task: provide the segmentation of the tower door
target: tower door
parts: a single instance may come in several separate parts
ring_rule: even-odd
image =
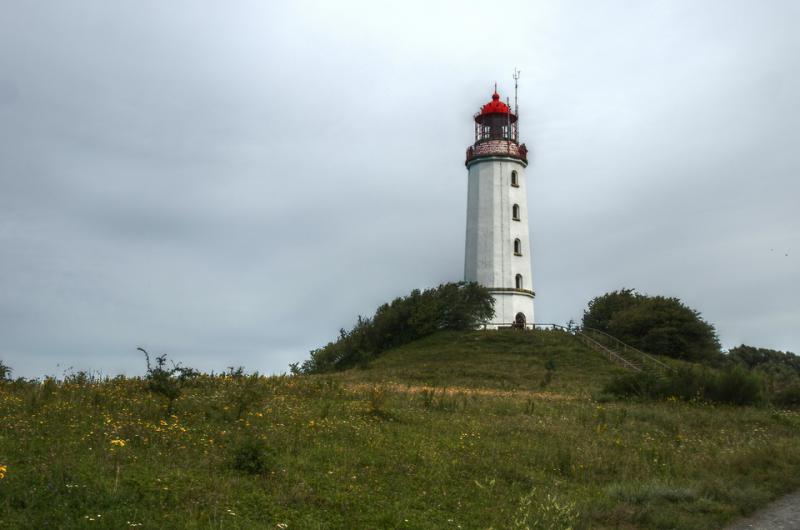
[[[525,328],[526,326],[526,318],[524,314],[525,313],[520,312],[516,314],[515,319],[514,326],[518,328]]]

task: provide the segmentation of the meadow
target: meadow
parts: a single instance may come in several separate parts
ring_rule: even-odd
[[[530,332],[443,332],[386,353],[366,366],[335,374],[263,377],[232,370],[225,374],[188,377],[170,411],[164,397],[149,390],[145,378],[98,378],[79,373],[60,379],[0,383],[0,524],[7,528],[461,528],[465,529],[582,528],[717,528],[800,486],[800,412],[766,407],[736,407],[670,399],[657,402],[611,401],[601,395],[602,386],[620,370],[558,330]]]

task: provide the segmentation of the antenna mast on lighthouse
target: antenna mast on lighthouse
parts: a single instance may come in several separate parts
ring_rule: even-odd
[[[515,68],[512,76],[515,82],[514,92],[515,96],[514,114],[518,120],[519,119],[518,108],[518,80],[520,76],[520,72]],[[518,141],[518,121],[515,121],[514,126],[514,132],[513,136],[515,141]]]
[[[522,73],[515,68],[514,71],[513,78],[515,81],[515,103],[514,114],[518,116],[518,80],[520,77],[520,73]]]

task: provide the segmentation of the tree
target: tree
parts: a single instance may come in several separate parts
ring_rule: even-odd
[[[614,313],[635,306],[641,295],[637,294],[634,289],[622,288],[621,290],[611,292],[595,298],[588,303],[588,309],[584,311],[582,322],[584,327],[596,329],[608,333],[609,331],[608,327]]]
[[[166,366],[167,358],[166,353],[155,358],[155,366],[151,366],[149,353],[143,347],[138,347],[137,350],[145,354],[147,369],[146,381],[148,390],[153,393],[161,395],[167,399],[166,414],[171,416],[175,402],[180,396],[184,387],[188,381],[200,375],[196,370],[173,363],[171,368]]]
[[[314,373],[342,369],[365,363],[384,351],[410,342],[441,330],[461,330],[474,329],[494,316],[494,299],[486,288],[476,283],[445,283],[437,287],[423,291],[415,290],[405,297],[400,297],[379,307],[372,318],[359,316],[353,328],[349,330],[341,329],[337,340],[310,352],[310,358],[296,369],[301,373]]]
[[[760,375],[764,382],[767,395],[774,404],[780,406],[795,407],[800,406],[800,356],[787,352],[777,350],[748,346],[743,344],[729,350],[726,356],[727,363],[747,369]]]
[[[714,327],[702,319],[699,312],[683,304],[679,299],[660,296],[649,296],[635,293],[633,289],[621,289],[598,297],[589,302],[588,308],[584,313],[583,326],[602,330],[633,346],[648,352],[693,361],[716,361],[720,355],[720,346]]]
[[[796,375],[800,375],[800,356],[796,355],[791,352],[786,352],[764,348],[754,347],[742,344],[742,345],[729,349],[727,357],[730,361],[744,365],[749,369],[759,369],[765,372],[783,372],[787,371]]]

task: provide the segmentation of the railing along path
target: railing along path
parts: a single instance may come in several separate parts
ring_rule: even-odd
[[[602,331],[591,328],[569,327],[557,324],[545,323],[524,325],[525,329],[557,329],[573,335],[587,346],[603,354],[611,361],[629,370],[637,372],[650,371],[672,371],[673,368],[654,357]],[[508,327],[523,327],[512,322]]]

